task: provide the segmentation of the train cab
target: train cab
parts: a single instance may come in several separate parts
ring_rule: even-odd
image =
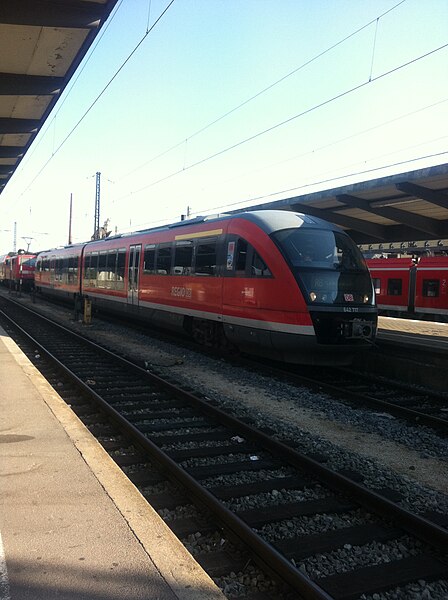
[[[19,249],[18,253],[10,253],[0,257],[0,282],[15,289],[22,289],[26,291],[32,289],[34,285],[34,274],[36,258],[36,254],[27,252]]]
[[[376,335],[377,313],[371,279],[365,261],[356,245],[342,230],[320,219],[303,214],[284,211],[255,211],[235,216],[229,226],[226,248],[227,262],[226,268],[233,277],[224,284],[224,299],[229,305],[227,290],[231,290],[235,297],[233,304],[238,306],[238,313],[232,312],[232,316],[249,317],[245,321],[232,319],[231,326],[226,326],[230,316],[225,319],[225,334],[239,347],[249,347],[251,339],[268,346],[267,340],[289,362],[332,364],[349,364],[352,355],[361,348],[370,346]],[[239,279],[238,269],[233,273],[234,266],[241,262],[240,247],[249,244],[244,278]],[[256,332],[254,327],[255,319],[263,319]]]

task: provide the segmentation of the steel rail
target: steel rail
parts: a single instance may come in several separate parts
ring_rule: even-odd
[[[278,377],[288,377],[292,382],[301,383],[314,389],[336,395],[342,400],[347,399],[370,406],[385,410],[395,416],[403,418],[413,423],[417,422],[442,432],[448,435],[448,419],[437,417],[382,400],[366,394],[364,394],[340,387],[334,384],[323,382],[308,376],[293,373],[287,369],[271,366],[266,367],[269,372]],[[243,364],[245,363],[253,368],[260,367],[259,363],[245,357]]]
[[[126,359],[64,327],[20,305],[21,310],[28,311],[53,327],[75,338],[81,343],[105,354],[110,358],[137,372],[151,383],[163,388],[172,394],[199,407],[205,412],[219,421],[239,430],[244,436],[256,441],[272,452],[287,457],[289,463],[307,472],[323,481],[334,490],[350,494],[362,505],[383,516],[395,518],[404,529],[433,546],[445,549],[448,544],[448,531],[431,522],[400,507],[391,501],[342,475],[333,472],[316,461],[301,455],[297,451],[227,414],[190,393],[164,380]],[[85,391],[108,415],[131,435],[141,447],[157,460],[170,475],[190,490],[194,497],[202,504],[219,517],[222,523],[242,540],[264,564],[275,570],[280,577],[295,589],[307,600],[330,600],[330,596],[269,544],[256,535],[248,525],[224,506],[216,497],[203,487],[182,468],[108,403],[94,390],[67,367],[37,340],[31,336],[2,311],[3,316],[35,345],[73,381]]]
[[[203,487],[182,468],[116,410],[49,351],[37,340],[31,336],[0,309],[0,314],[5,318],[33,344],[71,380],[93,399],[95,403],[125,431],[136,441],[139,446],[157,460],[170,475],[190,491],[198,501],[219,518],[221,522],[243,541],[259,558],[266,566],[301,594],[304,600],[333,600],[333,597],[296,568],[292,563],[261,538],[243,521],[228,509],[214,496]],[[118,357],[108,350],[92,342],[90,343],[98,349],[109,354],[115,359],[123,360],[131,367],[137,368],[151,378],[150,374],[125,359]],[[159,382],[167,384],[167,389],[171,389],[179,397],[184,394],[188,394],[156,377]],[[59,327],[78,337],[84,342],[86,341],[77,334],[42,317],[52,325]]]
[[[25,307],[19,307],[30,312],[54,327],[74,337],[84,345],[92,347],[140,374],[156,385],[165,389],[174,395],[199,407],[206,413],[229,426],[238,429],[242,434],[259,443],[272,452],[288,457],[290,464],[306,471],[311,475],[318,478],[336,491],[349,494],[356,499],[362,505],[388,519],[392,516],[398,520],[402,527],[410,533],[432,545],[444,550],[448,547],[448,530],[425,518],[415,514],[399,506],[392,501],[341,474],[333,471],[315,460],[301,454],[294,449],[230,415],[194,395],[150,372],[129,360],[116,354],[100,345],[85,338],[63,326]],[[97,393],[73,374],[86,390]],[[63,369],[71,373],[57,358],[53,357]],[[115,414],[120,414],[113,409]]]

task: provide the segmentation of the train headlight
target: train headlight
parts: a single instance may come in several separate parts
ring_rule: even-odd
[[[369,301],[369,295],[365,294],[363,297],[363,301],[366,305]]]
[[[310,294],[309,295],[312,302],[316,301],[317,297],[317,294],[314,292],[310,292]]]

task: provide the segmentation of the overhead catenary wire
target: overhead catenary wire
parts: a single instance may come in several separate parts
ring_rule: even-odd
[[[379,20],[409,0],[400,0],[398,3],[336,42],[316,55],[256,93],[233,108],[196,131],[184,139],[134,169],[119,179],[122,180],[148,164],[164,156],[210,128],[283,82],[298,72],[332,51],[375,23],[377,30]],[[28,185],[19,195],[20,199],[30,188],[89,113],[135,53],[144,41],[175,1],[171,1],[150,28],[149,23],[152,5],[151,0],[148,0],[148,9],[147,24],[145,33],[134,48],[109,81],[60,144],[55,149],[55,140],[56,134],[54,126],[53,133],[53,148],[52,153]],[[73,88],[102,37],[111,23],[123,1],[120,0],[107,24],[89,55],[88,59],[76,76],[73,82],[58,108],[57,112],[39,137],[37,143],[27,155],[28,161],[41,142],[43,137],[53,124],[55,125],[57,117],[70,92]],[[27,163],[22,161],[20,171]]]
[[[260,171],[265,172],[270,169],[304,157],[314,155],[318,152],[328,149],[371,132],[377,131],[382,128],[393,124],[427,110],[437,108],[448,101],[448,97],[438,101],[403,114],[383,122],[340,138],[336,139],[317,147],[312,148],[301,153],[273,163],[257,167],[248,172],[242,173],[235,177],[218,182],[215,184],[219,187],[228,182],[243,178]],[[396,151],[397,153],[409,148],[402,148]]]
[[[295,191],[316,186],[326,185],[332,183],[341,179],[358,177],[363,176],[387,169],[397,167],[399,167],[420,161],[438,158],[441,158],[448,155],[448,151],[441,151],[443,152],[434,153],[388,164],[368,169],[360,170],[334,177],[311,182],[295,187],[262,195],[222,206],[210,208],[213,211],[223,208],[229,208],[229,207],[274,197],[279,195],[288,194]]]
[[[297,73],[337,48],[355,36],[369,27],[374,23],[376,23],[370,74],[370,78],[372,77],[373,65],[373,58],[375,51],[379,20],[409,0],[400,0],[397,4],[342,38],[289,72],[226,112],[213,120],[185,138],[136,167],[121,177],[120,181],[128,177],[149,164],[168,154],[209,129],[210,128],[247,105],[285,81]]]
[[[294,115],[237,142],[182,168],[128,193],[120,197],[117,201],[139,193],[175,177],[241,146],[277,129],[345,97],[395,73],[443,50],[448,47],[448,43],[433,49],[383,73],[347,89]]]
[[[313,181],[289,188],[240,200],[233,202],[207,208],[207,210],[192,211],[191,216],[213,213],[223,210],[228,210],[235,207],[261,201],[298,191],[320,186],[331,184],[342,179],[359,177],[367,175],[390,168],[402,167],[406,165],[425,160],[434,159],[440,159],[445,156],[448,156],[448,151],[443,151],[396,162],[367,169],[354,171],[337,176]],[[168,223],[174,219],[167,218],[143,223],[135,224],[134,229],[150,227]],[[246,206],[248,210],[255,208],[252,206]],[[127,228],[123,228],[123,233],[127,232]],[[242,211],[246,207],[242,206]]]
[[[54,157],[61,149],[83,121],[120,73],[123,69],[157,25],[173,4],[174,4],[175,0],[171,0],[169,3],[150,28],[148,29],[134,48],[101,91],[92,102],[83,114],[47,160],[29,184],[25,190],[23,190],[19,197],[20,198],[24,195],[42,173]]]

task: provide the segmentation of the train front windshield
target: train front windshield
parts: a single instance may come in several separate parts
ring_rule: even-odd
[[[346,235],[337,231],[301,228],[277,231],[273,236],[282,251],[288,259],[309,305],[345,305],[349,306],[355,304],[374,305],[374,296],[369,272],[363,257],[361,253],[353,241]]]
[[[23,266],[21,267],[26,266],[28,268],[34,268],[36,264],[36,258],[30,258],[25,260],[22,260],[21,264]]]

